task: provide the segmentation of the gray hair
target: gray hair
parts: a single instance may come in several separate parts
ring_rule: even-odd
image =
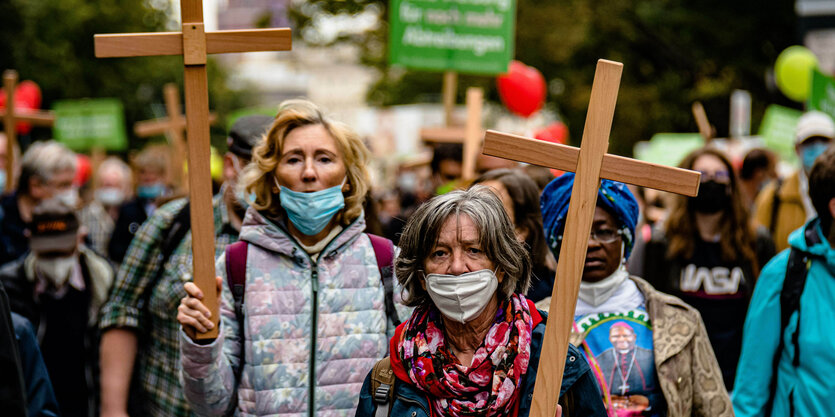
[[[403,304],[410,306],[417,306],[432,302],[428,294],[422,286],[424,262],[436,244],[442,228],[448,218],[465,215],[473,221],[478,232],[479,244],[487,257],[505,276],[498,289],[501,301],[508,299],[515,293],[525,293],[529,287],[531,279],[531,261],[526,249],[516,238],[512,224],[500,200],[488,187],[478,185],[466,190],[459,190],[435,197],[419,207],[409,219],[399,240],[400,252],[395,262],[396,277],[403,288]]]
[[[19,186],[20,193],[29,194],[29,180],[32,178],[37,178],[45,182],[51,180],[54,175],[58,173],[70,170],[75,171],[77,166],[77,158],[74,152],[62,144],[52,140],[48,141],[36,142],[31,145],[23,155],[22,159]]]

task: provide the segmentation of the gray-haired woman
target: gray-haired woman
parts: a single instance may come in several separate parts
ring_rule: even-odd
[[[401,251],[395,263],[397,277],[405,290],[404,303],[416,308],[410,318],[398,327],[390,343],[390,367],[396,377],[388,405],[391,416],[446,416],[479,415],[489,416],[528,415],[542,346],[546,318],[523,295],[530,284],[531,263],[526,250],[516,238],[513,227],[500,201],[486,186],[476,186],[466,191],[456,191],[436,197],[420,207],[408,221],[400,240]],[[559,402],[567,416],[606,415],[599,393],[588,366],[574,347],[569,348]],[[373,416],[378,405],[372,397],[377,390],[369,373],[361,392],[357,416]]]

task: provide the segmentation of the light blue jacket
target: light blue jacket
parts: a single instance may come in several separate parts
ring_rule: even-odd
[[[790,250],[785,250],[776,256],[764,267],[755,288],[744,327],[743,343],[732,400],[736,417],[766,416],[771,400],[769,396],[771,379],[777,377],[776,391],[770,416],[818,416],[833,415],[832,398],[835,394],[835,253],[815,218],[814,225],[821,242],[808,248],[804,234],[806,226],[793,232],[789,238],[790,246],[816,255],[812,260],[804,290],[800,299],[800,362],[798,368],[791,365],[795,352],[791,337],[797,327],[797,311],[792,315],[786,329],[780,334],[780,294],[785,277]],[[772,363],[779,343],[778,337],[783,337],[784,346],[776,371]]]

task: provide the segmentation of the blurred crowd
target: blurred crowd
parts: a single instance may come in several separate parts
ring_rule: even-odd
[[[319,416],[528,415],[555,278],[574,175],[480,154],[475,180],[464,180],[461,144],[437,144],[430,161],[402,164],[385,184],[372,184],[370,151],[351,127],[332,120],[311,102],[295,100],[280,104],[276,117],[245,116],[231,126],[213,201],[219,319],[202,302],[206,290],[193,284],[190,200],[182,185],[171,183],[170,149],[163,145],[150,145],[127,161],[114,156],[93,162],[55,141],[35,142],[17,157],[0,208],[0,402],[9,415],[61,416],[315,415]],[[699,194],[689,198],[602,179],[586,256],[559,404],[563,415],[650,416],[751,416],[826,415],[835,384],[828,377],[835,369],[835,333],[826,317],[834,314],[835,271],[835,122],[825,113],[809,112],[800,119],[794,136],[798,163],[789,176],[778,176],[776,154],[767,149],[751,149],[738,164],[710,144],[687,155],[679,166],[702,173]]]

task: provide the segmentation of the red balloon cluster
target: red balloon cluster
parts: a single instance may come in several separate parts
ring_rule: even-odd
[[[41,91],[37,84],[30,80],[25,80],[16,86],[14,94],[14,101],[15,113],[25,114],[30,111],[36,110],[40,108],[42,99]],[[19,122],[16,127],[17,132],[27,135],[31,130],[31,126],[29,123]],[[5,109],[7,96],[4,89],[0,88],[0,109]]]
[[[529,66],[517,60],[513,60],[510,64],[507,74],[503,74],[497,77],[497,85],[499,94],[502,101],[510,111],[523,117],[528,117],[540,110],[544,104],[546,92],[546,85],[543,75],[535,68]]]

